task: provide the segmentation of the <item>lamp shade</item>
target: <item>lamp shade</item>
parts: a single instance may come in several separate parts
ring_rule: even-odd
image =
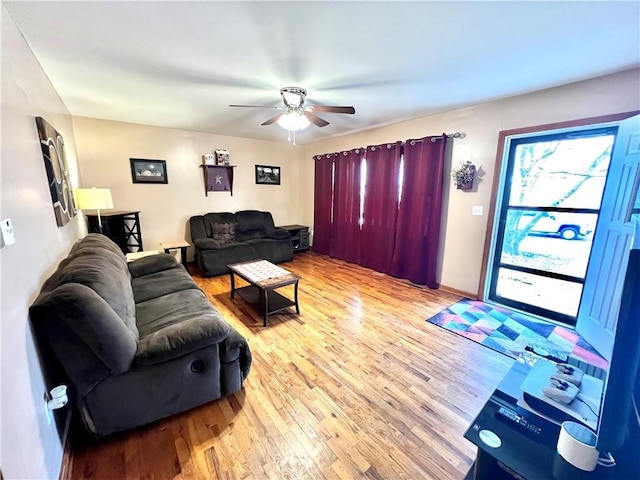
[[[83,210],[94,210],[109,209],[113,208],[113,202],[110,189],[106,188],[76,188],[74,192],[77,208]]]

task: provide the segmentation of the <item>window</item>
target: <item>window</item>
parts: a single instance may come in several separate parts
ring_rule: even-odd
[[[596,225],[617,127],[592,126],[507,137],[505,144],[505,167],[495,214],[496,226],[492,241],[492,254],[487,271],[488,289],[487,298],[500,304],[574,325],[580,303],[593,235]]]

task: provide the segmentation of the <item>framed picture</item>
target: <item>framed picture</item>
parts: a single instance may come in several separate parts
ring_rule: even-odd
[[[255,165],[255,174],[256,184],[280,185],[280,166]]]
[[[230,163],[230,155],[228,150],[224,149],[216,149],[215,152],[216,160],[216,164],[219,165],[229,165]]]
[[[56,221],[58,228],[68,223],[70,219],[76,215],[76,210],[65,152],[63,137],[46,120],[41,117],[36,117],[36,124],[46,171]]]
[[[165,184],[169,183],[168,182],[166,167],[166,161],[162,160],[139,159],[135,158],[130,158],[132,179],[134,183]]]

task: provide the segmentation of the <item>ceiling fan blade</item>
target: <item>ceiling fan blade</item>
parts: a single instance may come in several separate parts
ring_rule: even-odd
[[[316,112],[329,112],[334,113],[351,114],[355,114],[355,108],[351,106],[334,106],[312,105],[314,106],[309,106],[312,110]]]
[[[274,106],[258,105],[242,105],[232,104],[228,106],[231,107],[240,107],[259,108],[265,108],[276,109],[280,109],[281,107]]]
[[[274,123],[281,117],[285,114],[284,113],[280,113],[269,119],[261,124],[263,126],[270,125]]]
[[[311,122],[315,124],[315,125],[319,127],[323,127],[329,125],[329,122],[326,121],[317,116],[310,112],[304,112],[305,117]]]

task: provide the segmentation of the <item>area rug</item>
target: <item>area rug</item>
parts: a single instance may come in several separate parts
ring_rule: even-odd
[[[548,350],[562,352],[586,363],[606,369],[609,363],[597,353],[595,349],[580,337],[574,330],[538,320],[523,314],[475,300],[464,299],[427,320],[427,321],[513,358],[518,358],[528,345]]]

